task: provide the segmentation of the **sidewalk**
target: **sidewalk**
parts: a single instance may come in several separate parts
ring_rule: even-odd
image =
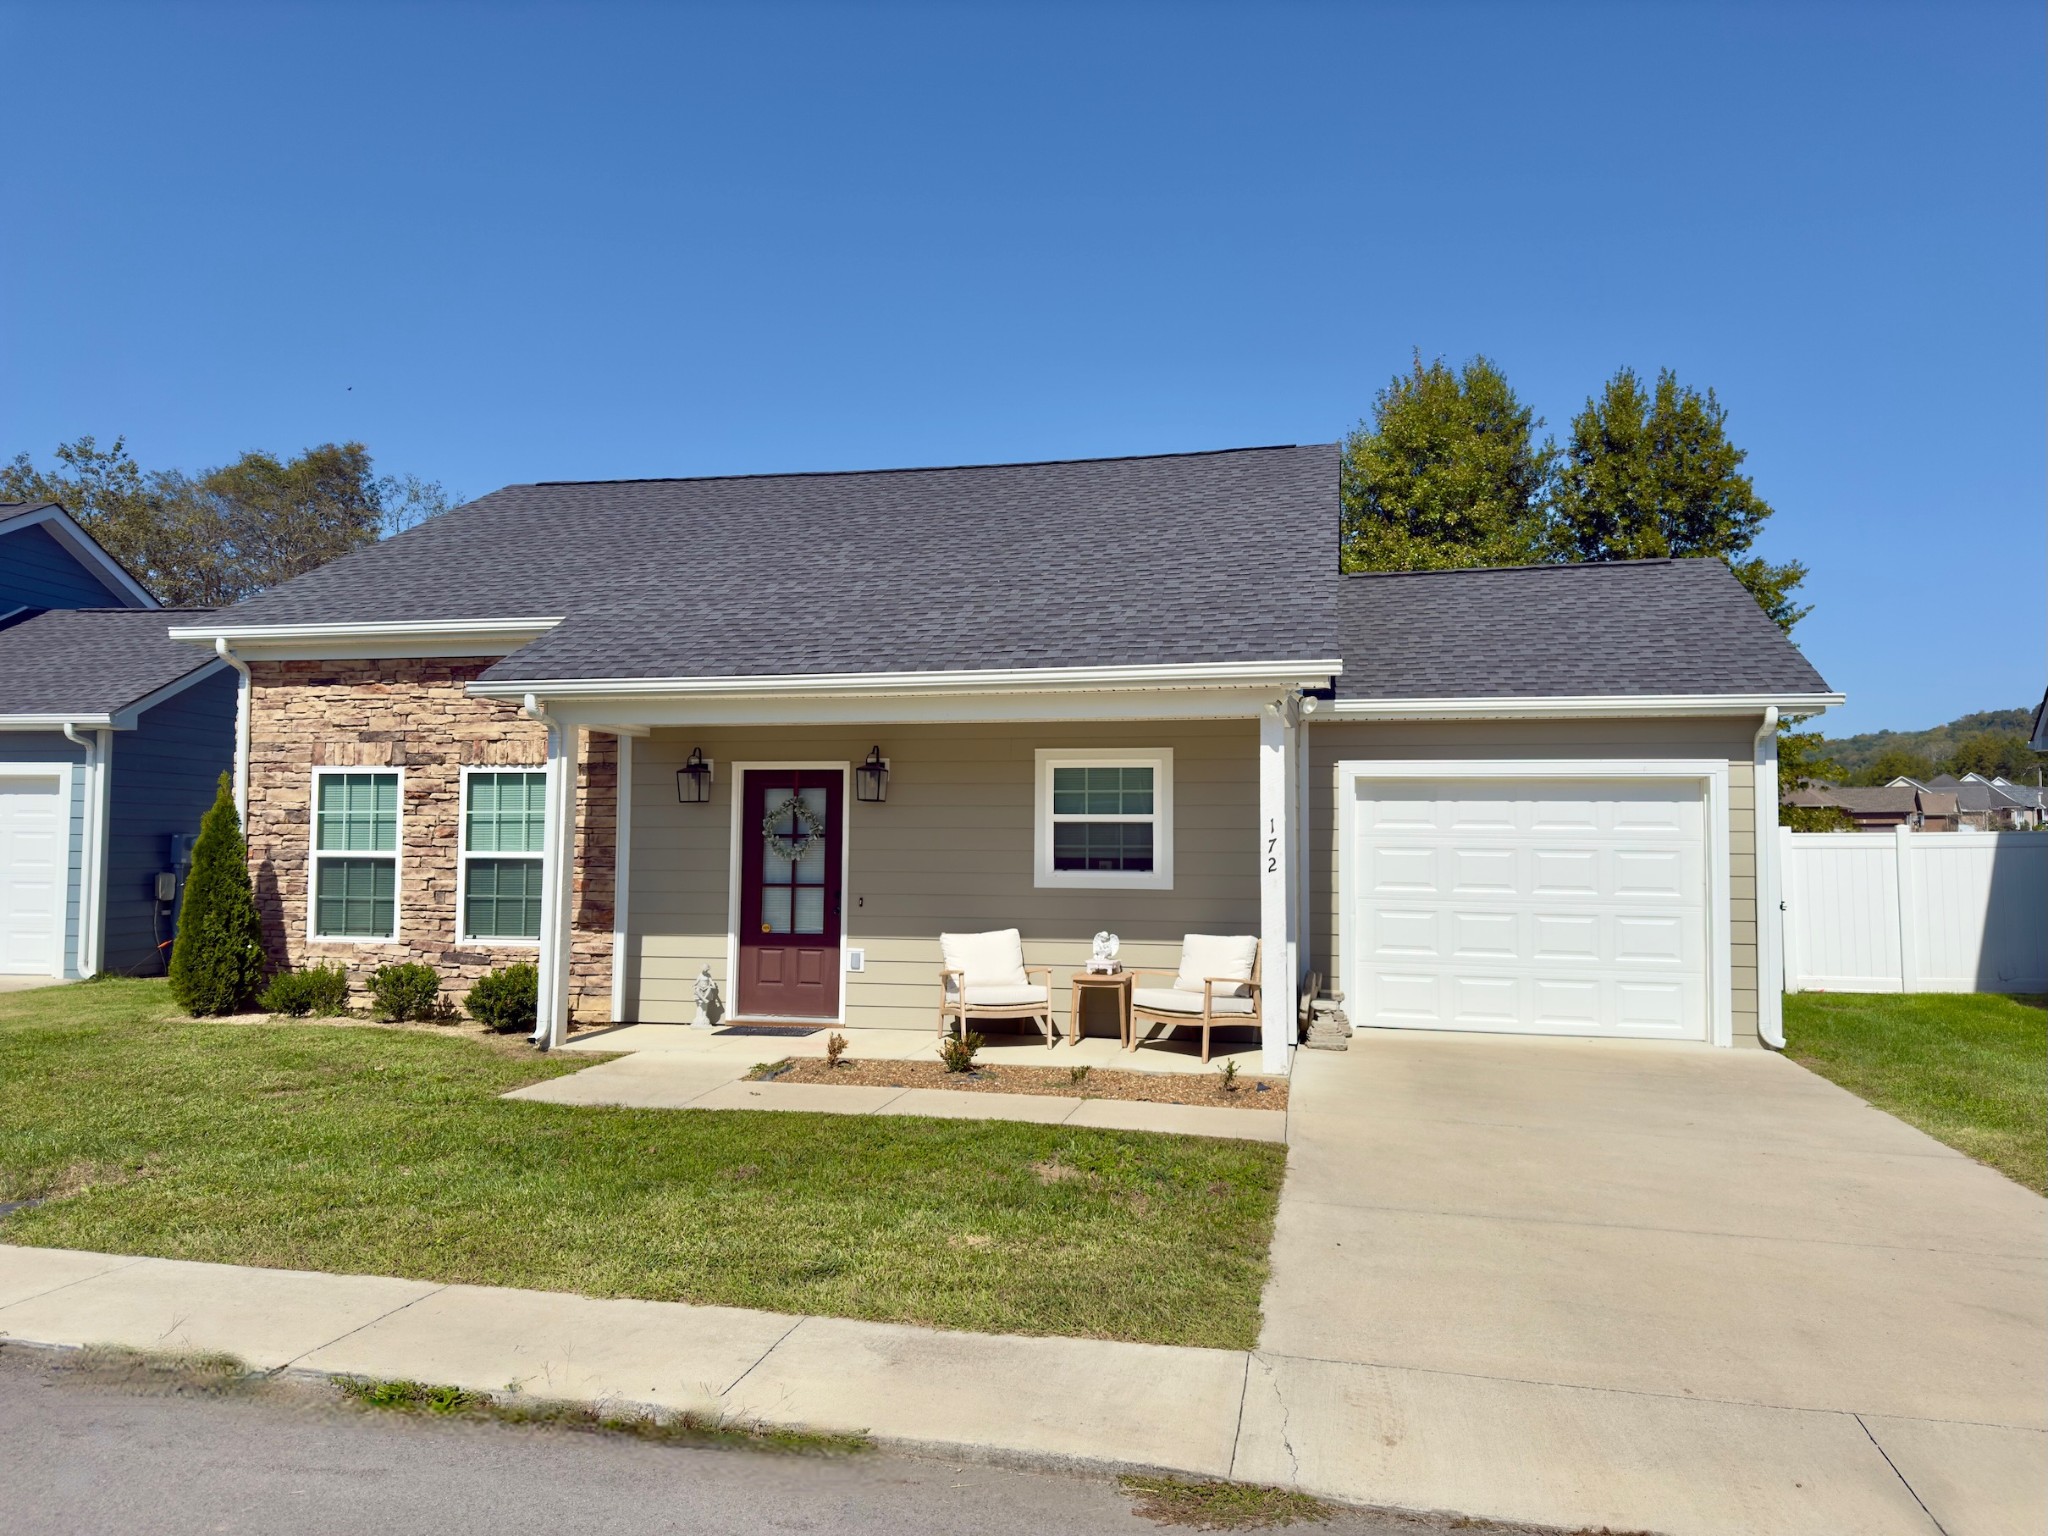
[[[253,1367],[410,1379],[465,1388],[718,1413],[768,1424],[866,1432],[880,1442],[971,1457],[1169,1471],[1299,1486],[1332,1498],[1555,1525],[1702,1536],[1941,1536],[2031,1531],[2039,1495],[2023,1481],[2041,1436],[2008,1430],[2012,1445],[1943,1436],[1941,1424],[1901,1420],[1891,1460],[1849,1414],[1555,1387],[1261,1352],[1216,1351],[1092,1340],[993,1336],[709,1307],[0,1246],[0,1336],[37,1343],[232,1353]],[[1970,1488],[1973,1518],[1936,1525],[1914,1489],[1939,1505],[1945,1492]]]

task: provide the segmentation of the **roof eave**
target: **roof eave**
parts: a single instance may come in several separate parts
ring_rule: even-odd
[[[1590,695],[1580,696],[1381,699],[1340,699],[1322,708],[1330,717],[1359,720],[1655,717],[1705,715],[1755,715],[1773,706],[1783,715],[1811,716],[1846,702],[1840,693],[1757,692],[1753,693]]]

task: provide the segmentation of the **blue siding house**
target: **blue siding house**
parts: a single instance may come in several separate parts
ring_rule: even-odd
[[[232,767],[238,679],[226,663],[170,641],[166,627],[187,611],[166,610],[58,506],[0,503],[0,974],[75,978],[99,973],[154,974],[165,969],[184,872],[182,861],[222,772]]]

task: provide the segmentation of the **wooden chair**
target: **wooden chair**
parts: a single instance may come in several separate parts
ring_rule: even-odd
[[[1199,1025],[1202,1033],[1201,1061],[1208,1063],[1211,1053],[1211,1033],[1216,1024],[1258,1023],[1262,955],[1256,938],[1189,934],[1184,939],[1181,967],[1176,971],[1146,968],[1134,969],[1132,1049],[1142,1042],[1140,1024]],[[1136,984],[1144,976],[1172,977],[1167,986],[1145,986]]]
[[[943,960],[937,1034],[945,1036],[950,1021],[956,1021],[963,1038],[973,1019],[1032,1019],[1043,1029],[1049,1050],[1055,1045],[1051,998],[1051,967],[1024,965],[1020,930],[1012,929],[978,934],[940,934]],[[1042,977],[1042,984],[1032,984],[1032,976]]]

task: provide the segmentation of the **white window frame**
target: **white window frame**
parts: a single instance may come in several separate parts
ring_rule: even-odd
[[[523,939],[473,936],[467,930],[467,868],[472,855],[467,846],[467,827],[469,807],[469,778],[474,773],[506,774],[513,773],[547,775],[547,764],[488,764],[464,765],[460,770],[458,789],[457,872],[455,925],[458,944],[468,947],[521,948],[539,950],[541,938]],[[510,855],[544,867],[545,853]],[[509,856],[494,853],[477,856],[497,859]]]
[[[397,945],[403,941],[405,873],[404,850],[406,789],[404,767],[392,765],[363,765],[359,766],[325,766],[313,768],[307,827],[308,847],[305,929],[308,944],[369,947]],[[319,863],[324,858],[365,858],[363,851],[322,850],[318,847],[320,780],[327,775],[393,774],[397,777],[395,845],[390,855],[394,864],[394,911],[392,931],[389,937],[328,936],[317,932],[317,898]],[[379,852],[366,855],[380,858],[386,856]]]
[[[1173,748],[1036,748],[1034,804],[1035,884],[1037,888],[1122,889],[1171,890],[1174,881]],[[1053,770],[1057,767],[1146,767],[1154,770],[1154,808],[1150,819],[1153,826],[1154,869],[1149,872],[1115,871],[1064,871],[1054,869]],[[1064,819],[1135,821],[1142,817]]]

